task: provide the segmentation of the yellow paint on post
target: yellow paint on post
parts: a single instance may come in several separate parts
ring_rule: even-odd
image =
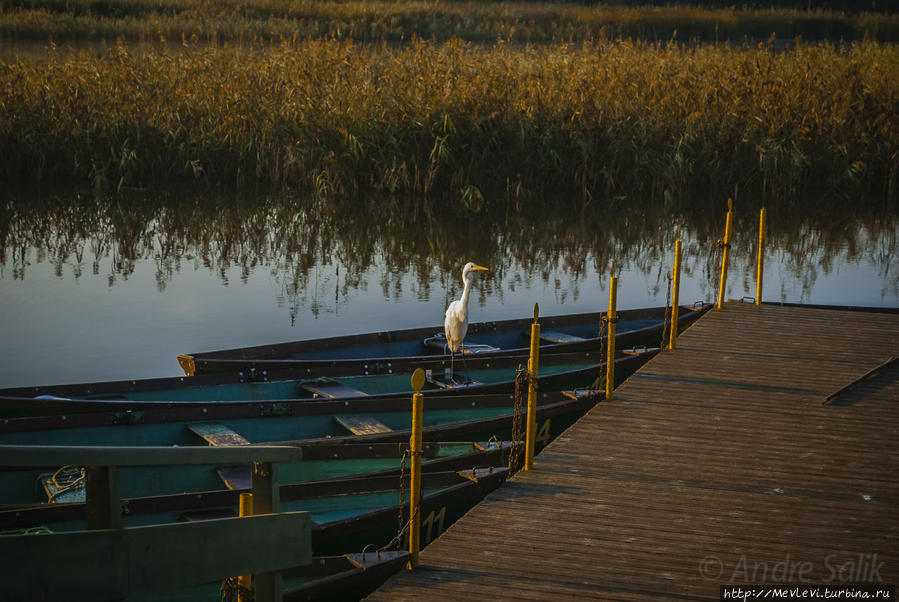
[[[531,328],[531,336],[530,355],[528,363],[528,374],[529,378],[527,416],[526,443],[524,470],[528,471],[533,469],[536,441],[536,421],[537,387],[539,356],[540,326],[538,321],[539,307],[535,302],[534,309],[534,321]]]
[[[252,593],[252,575],[242,575],[238,577],[238,602],[251,602],[253,598]],[[239,517],[247,517],[253,515],[253,506],[252,493],[241,493],[239,497]]]
[[[763,282],[764,252],[765,233],[766,221],[766,208],[760,209],[760,223],[759,230],[758,253],[757,278],[756,297],[756,306],[761,305],[762,300]]]
[[[614,271],[614,264],[613,262],[610,283],[609,307],[607,315],[609,324],[608,335],[606,382],[605,398],[609,400],[613,399],[615,363],[615,345],[617,314],[616,310],[617,296],[617,278]]]
[[[680,237],[680,229],[678,229],[678,237],[675,244],[672,306],[670,333],[668,349],[671,350],[675,349],[678,330],[679,304],[679,286],[681,266],[682,247]]]
[[[421,480],[422,431],[423,423],[423,397],[420,391],[425,382],[425,375],[423,369],[416,369],[412,377],[412,387],[414,392],[412,402],[412,433],[410,439],[411,462],[410,491],[409,560],[407,568],[411,570],[419,566],[420,540],[420,529],[421,519],[420,514]]]
[[[723,247],[722,262],[720,278],[720,283],[718,295],[717,308],[722,309],[724,304],[727,274],[727,270],[729,255],[729,250],[733,213],[733,204],[732,199],[728,199],[728,210],[726,218],[726,223],[725,234],[723,242]]]

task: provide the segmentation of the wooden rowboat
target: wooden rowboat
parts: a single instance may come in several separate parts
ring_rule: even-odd
[[[313,555],[326,555],[356,552],[369,545],[379,548],[391,543],[398,531],[399,500],[401,493],[408,513],[408,492],[400,487],[408,487],[408,479],[403,484],[398,474],[389,474],[280,485],[280,512],[304,510],[312,514],[313,524],[312,535]],[[509,473],[507,466],[485,466],[466,470],[422,473],[422,546],[426,545],[485,495],[504,481]],[[221,518],[238,515],[239,494],[248,490],[220,490],[131,498],[124,501],[123,527]],[[24,505],[0,511],[0,536],[29,529],[53,532],[77,531],[86,528],[84,503]]]
[[[211,374],[198,376],[0,389],[0,417],[103,411],[143,410],[178,405],[206,405],[230,402],[294,403],[330,399],[347,402],[360,398],[378,400],[411,395],[411,371],[396,372],[387,367],[383,372],[373,369],[362,375],[331,377],[306,368],[250,374]],[[499,356],[495,357],[470,357],[458,362],[452,378],[447,377],[449,358],[444,358],[419,362],[429,375],[422,393],[428,398],[457,395],[463,392],[474,394],[511,392],[515,386],[516,370],[527,362],[524,356]],[[540,363],[538,387],[543,391],[588,388],[605,374],[605,365],[601,353],[582,352],[546,356]],[[616,360],[615,376],[619,382],[646,362],[658,350],[644,349],[628,353],[620,352]]]
[[[378,366],[396,371],[417,367],[424,360],[448,355],[442,326],[389,331],[178,355],[178,360],[186,375],[222,372],[270,371],[290,367],[320,371],[326,367],[338,374],[361,374]],[[541,355],[582,351],[599,351],[606,343],[605,313],[576,314],[541,317]],[[528,352],[532,319],[514,319],[494,322],[473,323],[469,326],[462,353],[467,356],[523,355]],[[641,345],[658,346],[670,319],[670,307],[617,311],[617,343],[620,348]],[[678,327],[681,331],[701,316],[709,305],[679,307]]]

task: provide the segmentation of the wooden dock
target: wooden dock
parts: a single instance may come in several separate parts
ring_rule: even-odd
[[[730,303],[722,310],[712,310],[679,338],[676,350],[658,355],[616,391],[615,400],[601,403],[536,457],[535,471],[520,473],[483,501],[422,552],[420,568],[395,575],[369,599],[378,600],[719,599],[719,584],[832,584],[899,581],[899,366],[895,361],[824,405],[827,396],[899,354],[899,314],[852,312],[780,306]]]

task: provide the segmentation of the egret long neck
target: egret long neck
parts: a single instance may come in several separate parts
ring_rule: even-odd
[[[470,277],[466,274],[463,278],[464,287],[463,292],[461,298],[461,310],[462,318],[465,319],[467,318],[467,313],[470,291],[471,284]]]

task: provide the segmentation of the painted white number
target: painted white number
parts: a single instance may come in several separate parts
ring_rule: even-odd
[[[551,420],[547,419],[543,424],[537,434],[535,438],[537,442],[540,442],[543,446],[548,445],[551,439],[551,432],[550,430]]]
[[[444,529],[444,524],[446,511],[446,507],[444,505],[436,515],[434,511],[430,512],[422,523],[428,527],[426,527],[424,543],[428,543],[435,537],[442,533]],[[432,528],[436,527],[435,532]]]

